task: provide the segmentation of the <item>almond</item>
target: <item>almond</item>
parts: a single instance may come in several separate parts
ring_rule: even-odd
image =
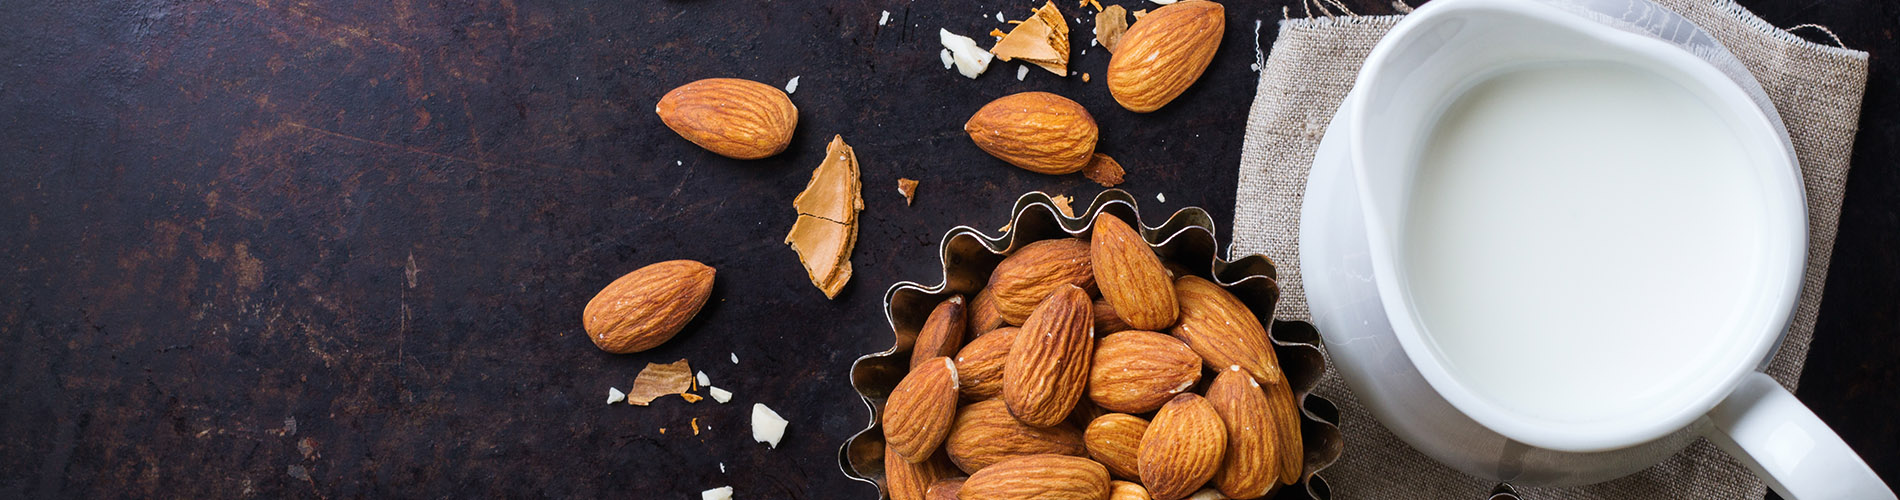
[[[1145,432],[1140,446],[1138,464],[1141,481],[1155,500],[1177,500],[1192,494],[1208,481],[1219,468],[1226,445],[1226,430],[1217,412],[1209,402],[1200,396],[1189,393],[1176,396],[1159,410]]]
[[[1108,88],[1117,102],[1130,111],[1145,113],[1159,109],[1180,95],[1198,79],[1211,61],[1219,45],[1224,29],[1224,9],[1220,4],[1205,0],[1188,0],[1161,7],[1141,18],[1121,36],[1114,49],[1106,73]]]
[[[1102,335],[1134,329],[1122,320],[1112,306],[1104,300],[1096,300],[1093,304],[1093,317],[1097,335]]]
[[[1095,218],[1090,244],[1093,274],[1103,299],[1109,303],[1124,322],[1137,330],[1161,330],[1173,325],[1177,317],[1178,309],[1170,275],[1146,240],[1124,221],[1112,214],[1102,213]]]
[[[965,500],[1102,500],[1109,496],[1109,481],[1107,471],[1102,465],[1085,458],[1061,455],[1045,454],[1011,458],[971,475],[960,490],[959,498]]]
[[[686,139],[712,152],[735,159],[756,159],[775,155],[787,147],[798,121],[797,110],[786,93],[776,87],[748,80],[728,78],[713,78],[692,82],[674,89],[663,96],[656,107],[656,112],[667,126]]]
[[[1151,500],[1151,497],[1145,488],[1138,484],[1126,481],[1110,481],[1111,492],[1108,500]],[[1119,5],[1113,8],[1119,8]]]
[[[1086,289],[1095,289],[1089,245],[1079,240],[1064,238],[1032,242],[1019,249],[999,263],[991,275],[989,286],[997,312],[1005,322],[1012,325],[1022,325],[1032,311],[1056,290],[1065,285],[1072,285]]]
[[[1088,164],[1095,149],[1099,134],[1096,123],[1086,109],[1072,100],[1048,92],[1025,92],[999,98],[979,109],[965,124],[965,131],[979,148],[997,158],[1024,169],[1040,173],[1058,175],[1079,171]]]
[[[984,335],[998,328],[1007,325],[996,305],[992,289],[986,287],[977,294],[970,304],[968,326],[972,337]]]
[[[928,459],[949,433],[954,420],[958,394],[958,381],[955,367],[949,358],[937,357],[924,361],[903,378],[888,397],[883,414],[882,421],[887,447],[894,449],[905,460],[914,463]]]
[[[1280,483],[1289,485],[1298,481],[1303,477],[1304,456],[1303,439],[1301,433],[1301,415],[1288,381],[1283,375],[1268,381],[1260,382],[1261,386],[1265,389],[1271,417],[1276,429],[1276,435],[1281,438],[1277,442],[1280,464]]]
[[[1040,454],[1057,454],[1081,456],[1086,453],[1081,432],[1072,426],[1062,425],[1044,428],[1029,427],[1010,415],[1002,400],[992,399],[967,405],[957,413],[951,432],[944,445],[951,461],[965,473],[974,473],[1005,459],[1018,456]]]
[[[1185,276],[1175,281],[1175,288],[1180,307],[1180,319],[1170,332],[1200,355],[1209,369],[1223,370],[1230,366],[1239,365],[1262,384],[1284,379],[1278,367],[1277,358],[1269,342],[1268,334],[1261,322],[1240,300],[1214,283],[1195,276]]]
[[[1279,481],[1281,462],[1278,452],[1279,431],[1272,417],[1267,395],[1251,376],[1237,366],[1222,371],[1208,387],[1205,396],[1219,415],[1227,431],[1227,445],[1220,468],[1213,478],[1214,485],[1223,495],[1234,498],[1257,498],[1265,496]]]
[[[1013,416],[1030,426],[1047,427],[1062,422],[1085,391],[1089,372],[1089,358],[1093,345],[1090,301],[1085,291],[1072,285],[1063,285],[1035,309],[1016,335],[1006,361],[1002,398]]]
[[[914,370],[917,365],[928,359],[941,356],[954,356],[962,345],[967,329],[967,318],[962,295],[956,295],[940,303],[929,315],[919,333],[913,346],[910,365]]]
[[[1144,413],[1157,409],[1177,395],[1187,390],[1200,380],[1202,362],[1200,357],[1182,341],[1166,335],[1148,331],[1130,330],[1109,335],[1101,339],[1092,359],[1088,384],[1089,399],[1106,410],[1127,413]]]
[[[1002,394],[1004,366],[1015,336],[1020,329],[1014,327],[1003,327],[973,340],[957,353],[955,360],[961,394],[966,400],[979,401],[996,397]]]
[[[884,456],[883,464],[885,476],[885,487],[891,500],[926,500],[927,489],[940,479],[953,476],[956,470],[943,459],[943,455],[939,454],[930,459],[920,463],[911,463],[898,456],[892,448],[887,446]]]
[[[1143,436],[1149,425],[1148,421],[1130,414],[1114,413],[1095,418],[1084,431],[1084,444],[1091,458],[1105,465],[1117,477],[1139,480],[1138,453]]]
[[[583,310],[583,326],[590,339],[603,351],[619,354],[638,352],[658,346],[676,335],[696,314],[709,298],[714,281],[714,269],[699,262],[688,260],[674,260],[652,264],[629,273],[615,280],[590,300]]]
[[[968,478],[962,477],[941,479],[929,486],[926,491],[926,496],[928,500],[957,500],[960,489]]]

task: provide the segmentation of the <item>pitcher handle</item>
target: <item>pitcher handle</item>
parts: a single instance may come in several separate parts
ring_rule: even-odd
[[[1766,374],[1757,372],[1747,375],[1736,389],[1707,415],[1713,426],[1704,436],[1749,468],[1781,496],[1790,500],[1857,499],[1896,499],[1895,494],[1839,436],[1787,390]]]

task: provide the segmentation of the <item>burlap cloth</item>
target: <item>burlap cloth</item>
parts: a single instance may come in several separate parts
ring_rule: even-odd
[[[1300,208],[1309,166],[1322,135],[1372,47],[1402,16],[1321,16],[1284,20],[1262,70],[1245,137],[1236,200],[1233,255],[1264,253],[1277,264],[1284,293],[1277,319],[1308,320],[1308,311],[1297,264]],[[1810,236],[1803,293],[1784,344],[1766,371],[1792,391],[1810,345],[1832,248],[1868,69],[1867,53],[1805,41],[1769,24],[1730,0],[1655,0],[1700,25],[1728,47],[1763,86],[1786,125],[1803,172],[1809,215]],[[1486,498],[1497,483],[1469,476],[1434,462],[1381,427],[1331,369],[1316,390],[1339,404],[1346,447],[1341,460],[1323,472],[1338,499]],[[1575,489],[1518,488],[1518,493],[1529,499],[1596,499],[1763,498],[1766,487],[1740,464],[1701,440],[1679,455],[1630,477]]]

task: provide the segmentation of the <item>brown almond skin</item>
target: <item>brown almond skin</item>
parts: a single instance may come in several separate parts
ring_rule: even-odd
[[[1124,33],[1112,54],[1106,73],[1106,84],[1116,101],[1128,110],[1140,113],[1155,111],[1175,99],[1198,80],[1217,51],[1224,28],[1224,7],[1212,1],[1195,0],[1180,2],[1158,8],[1142,18]]]
[[[1139,484],[1126,481],[1111,481],[1110,485],[1111,489],[1109,500],[1151,500],[1152,497],[1148,494],[1147,490]]]
[[[1300,480],[1303,474],[1304,458],[1303,438],[1301,434],[1301,416],[1289,382],[1283,375],[1269,382],[1260,382],[1260,386],[1266,390],[1267,401],[1270,407],[1270,416],[1277,430],[1276,435],[1281,438],[1277,441],[1280,463],[1280,482],[1284,485],[1290,485]]]
[[[1217,412],[1209,402],[1200,396],[1189,393],[1177,396],[1158,411],[1144,434],[1140,447],[1138,463],[1141,481],[1155,500],[1178,500],[1192,494],[1208,482],[1219,468],[1226,445],[1226,430]]]
[[[657,346],[674,337],[697,313],[709,298],[714,281],[714,269],[699,262],[688,260],[672,260],[652,264],[629,273],[615,280],[590,300],[583,310],[583,326],[589,337],[601,350],[611,353],[622,354],[644,351]]]
[[[937,357],[924,361],[903,378],[888,397],[882,417],[886,445],[907,461],[914,463],[928,459],[949,434],[955,415],[958,397],[958,382],[956,370],[949,358]]]
[[[1031,427],[1022,423],[1009,413],[1004,403],[998,398],[965,405],[957,414],[951,432],[943,445],[951,461],[965,473],[974,473],[1010,457],[1038,454],[1057,454],[1082,456],[1086,454],[1081,431],[1072,426],[1064,425],[1042,428]]]
[[[1136,330],[1164,330],[1176,322],[1178,308],[1171,277],[1149,244],[1128,224],[1112,214],[1102,213],[1096,217],[1090,241],[1093,273],[1103,299],[1111,306],[1121,320]]]
[[[712,152],[735,159],[756,159],[775,155],[786,148],[797,125],[797,109],[782,90],[759,82],[729,78],[713,78],[692,82],[674,89],[663,96],[656,107],[656,112],[667,126],[686,139]]]
[[[1008,326],[996,306],[995,299],[991,288],[986,287],[977,294],[969,306],[969,314],[968,327],[972,338],[984,335],[1001,327]]]
[[[1005,364],[1003,398],[1012,415],[1029,426],[1044,427],[1060,424],[1069,414],[1086,389],[1093,342],[1090,300],[1082,288],[1064,284],[1037,307],[1016,335]]]
[[[953,500],[957,499],[960,489],[966,481],[968,477],[956,477],[952,478],[941,479],[929,486],[926,491],[926,496],[928,500]]]
[[[1097,418],[1084,429],[1084,443],[1091,458],[1105,465],[1115,477],[1139,481],[1138,451],[1149,422],[1139,417],[1121,413],[1111,413]]]
[[[923,361],[936,357],[954,356],[963,344],[967,329],[967,318],[962,295],[955,295],[935,307],[920,330],[913,347],[910,363],[910,367],[914,369]]]
[[[955,360],[959,379],[960,393],[966,401],[980,401],[1000,396],[1002,392],[1004,367],[1018,328],[1005,326],[973,340],[957,353]]]
[[[1073,100],[1046,92],[1024,92],[999,98],[980,108],[965,124],[965,131],[979,148],[995,157],[1026,170],[1053,175],[1067,174],[1081,170],[1088,164],[1095,149],[1099,134],[1098,126],[1087,110]]]
[[[1119,315],[1110,304],[1103,300],[1098,299],[1093,304],[1093,316],[1097,335],[1105,335],[1135,329],[1119,317]]]
[[[1239,299],[1210,281],[1191,275],[1175,280],[1175,288],[1180,307],[1180,319],[1169,333],[1184,342],[1202,357],[1206,368],[1219,371],[1238,364],[1263,385],[1274,380],[1283,380],[1276,355],[1270,344],[1268,334],[1261,322]]]
[[[1213,478],[1214,486],[1224,495],[1231,498],[1259,498],[1271,491],[1278,483],[1282,465],[1279,455],[1279,430],[1273,420],[1266,392],[1244,371],[1234,367],[1221,372],[1208,387],[1205,397],[1219,414],[1227,432],[1227,446],[1221,466]]]
[[[1081,457],[1043,454],[1011,458],[971,475],[960,490],[958,498],[962,500],[1106,500],[1109,495],[1109,479],[1106,469],[1100,464]]]
[[[1027,244],[1000,262],[992,273],[989,284],[995,307],[1004,321],[1011,325],[1022,325],[1033,310],[1060,287],[1068,284],[1090,290],[1095,287],[1088,243],[1070,238],[1037,241]]]
[[[956,475],[956,469],[948,463],[942,454],[937,454],[930,459],[920,463],[909,463],[887,446],[884,457],[885,487],[891,500],[926,500],[927,488],[941,479]]]
[[[1157,409],[1177,395],[1189,389],[1200,380],[1202,359],[1182,341],[1164,334],[1137,330],[1130,330],[1107,335],[1100,340],[1092,358],[1088,386],[1089,400],[1109,411],[1128,413],[1145,413]]]

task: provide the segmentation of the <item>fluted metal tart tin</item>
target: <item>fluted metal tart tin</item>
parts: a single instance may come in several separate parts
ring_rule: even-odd
[[[954,227],[943,237],[939,249],[942,275],[933,286],[909,281],[893,284],[884,297],[884,312],[895,341],[889,349],[859,357],[852,365],[850,381],[868,411],[868,425],[840,446],[840,468],[846,476],[878,486],[879,498],[888,498],[883,465],[884,440],[880,424],[886,398],[908,371],[909,353],[919,331],[934,306],[953,295],[973,296],[985,286],[993,268],[1006,256],[1034,240],[1089,236],[1096,216],[1106,211],[1132,223],[1164,262],[1177,264],[1170,267],[1212,280],[1239,298],[1258,318],[1271,319],[1280,294],[1274,264],[1263,256],[1251,255],[1228,261],[1222,257],[1212,218],[1200,207],[1179,208],[1158,225],[1151,226],[1140,216],[1136,199],[1124,190],[1112,189],[1103,192],[1073,218],[1063,215],[1049,195],[1038,191],[1025,194],[1014,203],[1008,225],[997,238],[969,226]],[[1330,491],[1320,472],[1335,461],[1343,450],[1336,405],[1312,393],[1326,367],[1317,331],[1306,322],[1269,321],[1269,332],[1276,354],[1301,410],[1305,464],[1299,484],[1282,489],[1272,498],[1330,500]]]

